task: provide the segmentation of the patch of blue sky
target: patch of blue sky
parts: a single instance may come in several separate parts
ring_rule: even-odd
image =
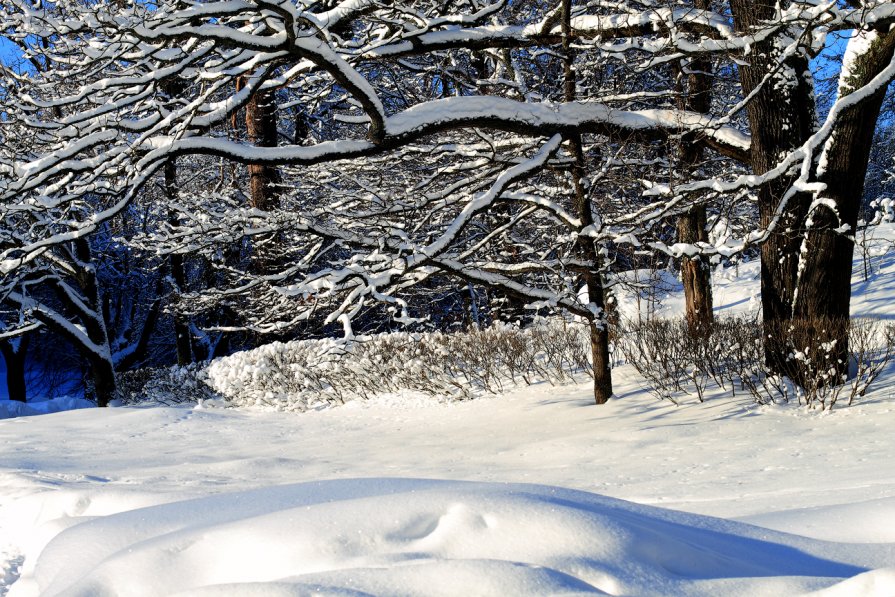
[[[838,81],[842,65],[842,61],[848,41],[854,34],[854,30],[831,32],[827,37],[825,46],[821,53],[811,61],[811,68],[817,90],[817,107],[819,119],[825,118],[829,110],[838,97]]]
[[[21,70],[26,63],[22,56],[22,51],[17,45],[2,35],[0,35],[0,64],[16,70]]]

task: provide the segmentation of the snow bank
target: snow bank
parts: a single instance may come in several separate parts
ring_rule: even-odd
[[[61,397],[56,399],[25,403],[18,401],[4,400],[0,400],[0,419],[37,415],[87,408],[94,408],[96,404],[88,400],[70,397]]]
[[[739,523],[642,506],[589,493],[546,486],[375,478],[304,483],[175,502],[77,522],[60,531],[39,554],[26,554],[26,568],[8,597],[48,596],[275,595],[359,595],[382,594],[425,595],[664,594],[722,594],[781,595],[828,588],[844,580],[861,588],[864,595],[890,595],[895,589],[895,576],[882,570],[867,577],[868,566],[879,565],[892,546],[839,545],[795,537]]]

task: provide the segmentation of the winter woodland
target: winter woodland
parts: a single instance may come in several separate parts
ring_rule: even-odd
[[[290,410],[306,413],[308,430],[353,444],[345,428],[365,419],[452,408],[445,426],[468,424],[504,399],[521,429],[528,399],[564,420],[572,412],[542,401],[545,387],[565,388],[602,420],[630,415],[623,428],[644,431],[652,410],[695,426],[712,425],[711,407],[831,418],[866,407],[885,417],[895,339],[889,277],[895,245],[895,3],[876,0],[756,2],[752,0],[588,1],[160,0],[156,1],[0,0],[0,339],[9,416],[97,405],[129,408],[65,413],[83,434],[98,434],[103,418],[145,413],[122,457],[137,460],[155,416],[209,430],[257,407],[281,430]],[[14,490],[0,498],[0,531],[23,537],[35,526],[14,526],[22,508],[45,508],[45,520],[96,515],[106,520],[47,533],[43,545],[0,547],[0,594],[174,594],[299,595],[323,586],[337,594],[434,594],[432,579],[448,594],[515,594],[600,591],[611,594],[790,594],[821,590],[843,595],[895,590],[894,534],[811,533],[791,521],[771,523],[771,510],[699,507],[694,493],[672,501],[688,514],[651,509],[587,492],[654,504],[673,482],[604,488],[574,476],[523,477],[507,459],[425,469],[395,465],[396,476],[350,464],[299,473],[273,462],[277,475],[252,477],[225,456],[221,482],[255,504],[250,512],[231,505],[205,475],[190,490],[186,469],[152,492],[113,497],[104,507],[95,488],[77,513],[65,499],[47,506],[41,467],[61,467],[59,459],[25,466],[8,454],[0,464]],[[227,523],[314,564],[290,569],[265,550],[259,579],[193,567],[174,556],[166,586],[157,555],[182,549],[168,532],[223,563],[229,559]],[[337,531],[294,520],[290,509],[326,503],[354,495],[358,513],[331,507],[333,519],[372,538],[349,550]],[[526,518],[577,538],[508,553],[503,546],[517,542]],[[84,444],[80,484],[127,477]],[[77,566],[62,554],[115,537]],[[397,453],[406,431],[386,429],[385,454]],[[380,509],[401,520],[401,532],[367,518]],[[189,527],[190,498],[214,512]],[[354,557],[363,581],[331,572]],[[778,530],[769,531],[695,515],[737,517]],[[566,464],[593,472],[585,447]],[[430,564],[387,572],[416,553]],[[770,495],[781,480],[755,481],[755,494]],[[272,528],[311,538],[299,549]],[[148,526],[121,533],[130,523],[146,507]],[[184,453],[196,456],[204,449],[184,435]],[[669,433],[663,440],[675,451],[687,438]],[[155,474],[134,464],[140,487]],[[895,499],[891,481],[872,498]],[[437,463],[447,447],[425,444]],[[559,487],[493,485],[544,481]],[[275,458],[250,446],[245,458]],[[745,448],[730,462],[748,469]],[[891,500],[863,512],[892,512]],[[281,584],[227,585],[289,578]],[[844,541],[825,555],[822,541]],[[385,554],[369,545],[403,545]],[[35,434],[52,443],[52,426]],[[548,515],[544,502],[567,509]],[[264,436],[257,420],[246,433]],[[268,527],[250,520],[267,512]],[[713,554],[697,566],[700,548]]]

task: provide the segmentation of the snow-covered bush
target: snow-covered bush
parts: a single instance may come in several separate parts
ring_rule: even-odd
[[[166,368],[147,368],[121,373],[118,379],[118,399],[124,404],[133,404],[143,402],[152,402],[169,405],[199,401],[218,397],[204,380],[206,379],[205,367],[208,363],[198,363],[185,366],[177,366]]]
[[[873,211],[873,217],[870,223],[872,225],[883,223],[895,222],[895,200],[887,197],[881,197],[870,202],[870,206]]]
[[[359,339],[349,344],[330,339],[277,342],[212,361],[204,371],[204,381],[213,391],[235,405],[266,405],[288,410],[303,410],[383,394],[409,390],[429,395],[464,400],[484,392],[495,393],[519,383],[531,384],[540,381],[559,383],[569,381],[579,371],[589,372],[589,340],[586,326],[579,323],[553,319],[537,321],[526,329],[498,323],[487,328],[458,333],[390,333]]]
[[[865,395],[870,386],[880,375],[895,354],[895,327],[891,324],[883,325],[877,320],[865,319],[852,321],[849,333],[850,366],[853,370],[853,378],[848,386],[848,406]],[[837,400],[831,400],[829,408],[834,406]]]

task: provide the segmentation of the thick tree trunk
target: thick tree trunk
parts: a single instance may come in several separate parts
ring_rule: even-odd
[[[26,402],[27,394],[26,390],[25,369],[27,356],[28,336],[24,336],[19,338],[0,341],[0,347],[6,366],[6,375],[8,395],[10,400]]]
[[[254,145],[260,147],[275,147],[277,143],[277,114],[274,93],[267,91],[255,93],[246,106],[246,128],[248,139]],[[278,206],[278,192],[276,185],[280,183],[279,171],[274,167],[262,164],[249,164],[250,184],[250,202],[252,207],[263,210],[271,210]]]
[[[850,315],[851,276],[855,234],[874,132],[887,87],[882,86],[859,103],[845,110],[836,123],[824,153],[826,165],[819,178],[826,186],[810,216],[810,221],[802,247],[802,265],[799,274],[793,317],[809,324],[815,342],[828,344],[835,341],[829,363],[837,367],[840,378],[848,372],[848,327],[840,322],[847,322]],[[850,76],[840,82],[840,95],[844,97],[867,84],[890,63],[895,52],[895,32],[877,33],[868,50],[851,64]]]
[[[751,135],[750,163],[754,174],[764,174],[777,165],[779,159],[804,143],[813,132],[815,123],[814,96],[810,81],[801,73],[810,72],[807,58],[800,54],[787,58],[782,69],[778,67],[779,50],[775,46],[775,39],[754,43],[748,58],[749,65],[740,65],[739,70],[743,94],[748,95],[756,91],[768,73],[775,72],[746,106]],[[769,367],[778,372],[787,372],[789,348],[786,335],[788,324],[792,317],[801,242],[811,196],[800,192],[788,200],[773,231],[761,248],[761,289],[766,361]],[[736,29],[745,32],[773,18],[776,4],[752,0],[730,0]],[[758,189],[760,227],[767,228],[776,217],[781,200],[794,179],[785,175]]]
[[[275,101],[275,93],[271,91],[260,91],[254,94],[246,106],[246,131],[249,142],[258,147],[276,147],[278,131],[277,109]],[[270,211],[279,207],[280,181],[279,171],[276,167],[254,163],[248,165],[249,177],[249,202],[251,207],[264,211]],[[265,245],[277,244],[278,235],[274,234],[254,238],[251,267],[256,274],[268,274],[277,269],[277,257]]]
[[[604,291],[600,272],[601,266],[598,252],[593,240],[585,235],[579,235],[576,247],[584,262],[590,264],[590,268],[583,273],[582,277],[588,292],[589,302],[598,309],[589,325],[594,381],[594,396],[596,405],[605,404],[613,393],[609,347],[609,332]],[[577,133],[566,136],[573,158],[571,173],[574,189],[574,208],[583,230],[591,227],[595,224],[591,203],[583,184],[585,172],[585,162],[581,136]],[[562,0],[564,69],[564,93],[566,101],[576,101],[576,75],[574,69],[574,51],[571,45],[571,0]]]
[[[91,342],[103,352],[102,356],[88,350],[86,356],[91,366],[97,405],[101,407],[106,407],[116,394],[116,376],[106,324],[101,306],[103,303],[95,268],[92,261],[92,254],[88,240],[82,238],[74,241],[74,255],[81,266],[79,269],[78,282],[89,306],[94,310],[90,315],[86,313],[81,317],[82,323]]]
[[[117,387],[114,367],[110,359],[95,357],[90,360],[93,383],[96,402],[98,407],[107,407],[116,394]]]
[[[599,405],[607,403],[613,392],[610,352],[609,351],[609,326],[605,304],[604,289],[598,272],[590,272],[585,276],[590,302],[596,305],[599,310],[600,316],[589,324],[589,332],[593,365],[595,403]]]

